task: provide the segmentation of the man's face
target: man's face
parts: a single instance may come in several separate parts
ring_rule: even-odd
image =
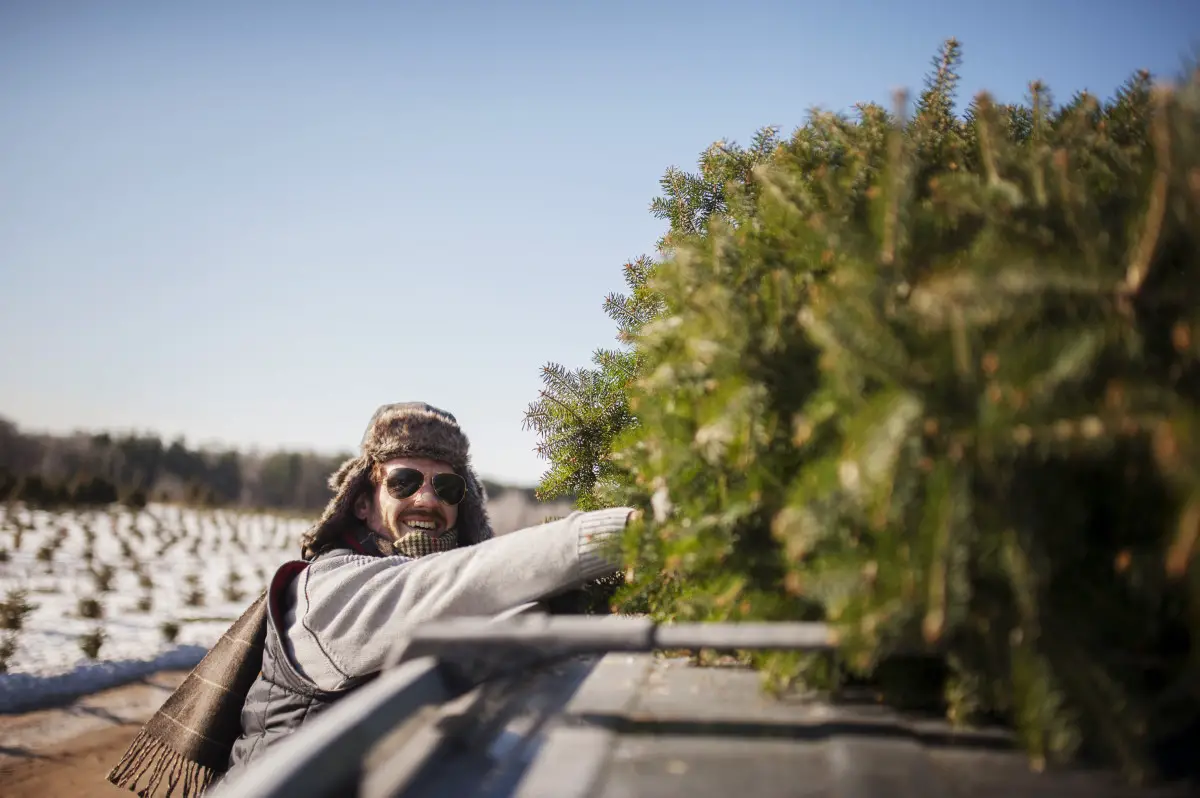
[[[440,473],[453,473],[453,469],[446,463],[423,458],[395,458],[384,463],[381,469],[385,477],[372,493],[360,497],[355,506],[356,515],[376,533],[392,540],[399,540],[414,530],[435,537],[456,525],[459,507],[442,502],[433,490],[432,478]],[[388,491],[386,475],[400,468],[416,469],[426,476],[418,492],[403,499],[394,498]]]

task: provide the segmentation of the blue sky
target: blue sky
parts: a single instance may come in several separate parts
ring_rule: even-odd
[[[29,429],[138,429],[245,447],[349,450],[377,404],[420,398],[454,411],[471,437],[476,465],[487,476],[531,485],[544,469],[521,417],[540,387],[539,368],[547,361],[584,366],[595,348],[613,344],[614,326],[601,309],[604,294],[622,288],[620,264],[652,249],[664,226],[646,210],[666,166],[692,167],[700,151],[717,138],[746,141],[760,125],[801,125],[810,106],[844,110],[860,100],[886,101],[894,87],[918,88],[942,39],[956,35],[964,45],[961,103],[982,87],[1004,100],[1020,100],[1030,79],[1042,78],[1061,99],[1084,87],[1106,97],[1137,68],[1173,75],[1200,40],[1200,6],[1195,0],[1002,2],[640,2],[166,3],[10,2],[0,8],[0,348],[0,414]]]

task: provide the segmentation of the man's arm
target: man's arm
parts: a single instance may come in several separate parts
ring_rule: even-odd
[[[632,509],[620,508],[574,513],[561,520],[513,532],[479,544],[416,559],[351,555],[332,557],[311,564],[290,589],[294,600],[283,621],[286,631],[283,643],[297,668],[323,690],[338,690],[353,678],[379,670],[389,650],[409,625],[441,617],[492,615],[529,601],[536,601],[616,571],[617,564],[604,555],[623,529]]]

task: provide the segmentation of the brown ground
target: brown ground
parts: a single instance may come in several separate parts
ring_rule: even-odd
[[[0,715],[0,794],[7,798],[109,798],[133,795],[106,783],[104,776],[120,758],[141,726],[184,678],[187,672],[161,672],[134,683],[85,697],[68,706],[16,715]]]

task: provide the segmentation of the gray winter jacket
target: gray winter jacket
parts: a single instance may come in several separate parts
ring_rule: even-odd
[[[398,556],[374,557],[347,548],[329,551],[308,562],[285,563],[276,573],[269,590],[267,635],[262,670],[249,692],[241,715],[243,732],[232,751],[229,770],[220,781],[234,781],[262,752],[378,673],[389,651],[411,625],[442,617],[494,615],[527,602],[543,599],[617,570],[607,548],[625,527],[629,507],[571,514],[562,520],[520,530],[482,543],[416,559]]]

